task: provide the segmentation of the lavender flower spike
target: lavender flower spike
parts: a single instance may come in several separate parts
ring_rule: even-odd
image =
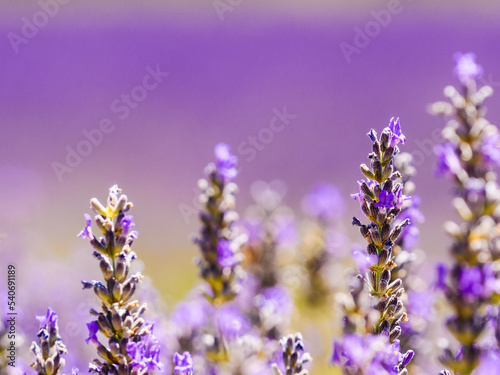
[[[397,144],[394,139],[405,139],[398,121],[396,126],[392,118],[390,127],[384,129],[379,140],[373,141],[372,151],[369,155],[371,162],[371,169],[363,163],[361,169],[365,176],[374,182],[370,184],[361,182],[360,189],[364,196],[360,204],[363,211],[371,223],[367,225],[361,224],[360,231],[362,235],[368,243],[366,254],[377,256],[377,262],[371,266],[366,274],[362,275],[369,287],[370,294],[375,300],[372,308],[379,312],[379,317],[370,333],[378,334],[384,331],[389,331],[390,341],[394,342],[399,336],[401,332],[399,324],[407,319],[401,298],[403,292],[401,279],[391,280],[391,270],[396,266],[393,256],[393,247],[404,227],[409,224],[409,220],[394,224],[402,209],[398,201],[402,199],[399,196],[403,186],[400,172],[394,172],[393,158],[399,151]],[[354,223],[360,223],[359,219],[355,219]],[[396,129],[397,133],[393,132],[392,128]]]
[[[484,118],[485,109],[484,101],[493,92],[489,86],[477,87],[477,81],[483,69],[475,63],[475,56],[472,54],[456,55],[455,73],[459,80],[459,89],[449,86],[444,90],[451,103],[445,102],[436,103],[432,107],[434,114],[454,115],[443,131],[444,143],[435,147],[440,175],[445,173],[453,179],[456,195],[453,203],[461,219],[460,223],[447,222],[445,226],[454,241],[450,251],[453,258],[453,264],[449,271],[441,265],[439,269],[438,288],[444,291],[446,298],[454,313],[447,319],[447,328],[458,341],[459,349],[447,347],[440,358],[441,362],[456,374],[465,375],[480,373],[479,369],[483,367],[491,348],[481,347],[480,343],[487,332],[487,321],[491,318],[487,312],[493,305],[497,305],[500,294],[498,263],[500,256],[500,189],[494,168],[498,167],[499,133],[498,129]],[[441,373],[448,374],[446,369]]]
[[[78,237],[89,238],[94,250],[93,256],[98,260],[105,283],[98,281],[82,281],[84,289],[93,289],[100,300],[102,311],[90,310],[95,320],[87,324],[89,331],[87,342],[96,346],[98,357],[89,366],[90,372],[100,375],[118,374],[123,375],[146,375],[153,374],[155,370],[162,370],[163,366],[159,360],[160,344],[153,334],[153,324],[145,321],[142,316],[146,310],[146,304],[141,304],[136,300],[132,300],[137,285],[144,277],[139,273],[129,276],[131,263],[137,257],[130,247],[139,234],[132,229],[135,225],[132,215],[124,215],[133,205],[115,184],[110,190],[106,207],[95,198],[91,199],[91,206],[96,213],[95,221],[103,236],[98,238],[92,234],[89,220],[90,216],[86,215],[87,225]],[[99,334],[107,340],[107,346],[100,341]]]
[[[404,291],[401,278],[392,278],[392,270],[397,266],[395,262],[394,245],[400,236],[404,228],[410,224],[410,219],[398,220],[398,216],[402,210],[402,202],[410,198],[402,195],[403,183],[401,173],[394,170],[394,156],[399,153],[398,145],[406,140],[401,131],[400,121],[392,119],[389,126],[382,131],[378,140],[374,130],[367,134],[372,142],[372,151],[368,156],[370,160],[370,167],[362,163],[361,170],[369,182],[359,181],[359,193],[352,196],[360,203],[362,211],[369,220],[370,224],[364,224],[354,216],[352,224],[360,227],[360,232],[368,244],[366,250],[359,250],[352,253],[360,267],[360,274],[351,280],[352,290],[350,294],[344,296],[343,306],[345,314],[344,323],[344,336],[342,341],[335,344],[333,362],[343,367],[345,374],[363,374],[367,368],[364,355],[359,360],[354,357],[361,352],[357,348],[365,346],[374,350],[373,357],[379,367],[372,373],[383,374],[407,374],[406,366],[413,358],[413,351],[409,350],[405,355],[399,353],[399,337],[401,333],[400,323],[407,321],[407,315],[404,308],[402,298]],[[368,288],[368,294],[364,293],[364,286]],[[370,336],[381,336],[374,339]],[[395,352],[398,355],[388,355]]]
[[[280,342],[283,354],[283,363],[278,364],[274,362],[272,368],[274,375],[306,375],[310,372],[303,367],[305,363],[312,362],[312,358],[309,353],[305,352],[301,333],[297,333],[294,335],[289,335],[282,338]]]
[[[37,335],[39,342],[33,342],[31,346],[31,351],[36,355],[36,360],[31,366],[37,371],[38,375],[52,375],[59,374],[64,366],[65,361],[62,357],[63,354],[67,354],[66,348],[61,339],[59,334],[57,313],[49,307],[45,316],[38,316],[36,317],[40,324],[40,329]]]
[[[234,194],[237,190],[234,180],[237,174],[236,165],[237,158],[231,154],[229,146],[225,144],[218,144],[215,149],[216,163],[208,165],[206,169],[206,179],[200,180],[198,184],[201,190],[200,201],[205,207],[200,214],[202,225],[200,236],[195,239],[201,251],[201,257],[198,262],[201,277],[206,281],[211,290],[204,294],[212,304],[217,305],[233,299],[238,293],[240,287],[239,283],[244,273],[240,265],[243,256],[240,250],[245,238],[237,235],[234,224],[238,216],[234,210],[235,202]]]

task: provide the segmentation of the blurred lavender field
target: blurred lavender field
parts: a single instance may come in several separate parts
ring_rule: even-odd
[[[284,203],[302,217],[301,200],[317,181],[336,184],[347,201],[342,216],[337,219],[347,232],[346,249],[359,240],[358,231],[350,226],[352,216],[359,213],[359,207],[349,196],[357,191],[360,162],[364,162],[371,143],[365,135],[371,127],[382,130],[393,116],[399,117],[408,142],[401,150],[412,153],[417,167],[416,183],[426,221],[420,225],[420,244],[429,262],[445,259],[449,242],[441,223],[455,216],[450,207],[450,185],[433,177],[434,149],[443,121],[427,114],[427,105],[442,98],[442,87],[455,81],[452,73],[453,53],[474,51],[484,69],[483,81],[497,91],[500,87],[499,69],[500,5],[497,1],[297,1],[244,1],[221,10],[215,1],[152,1],[147,3],[112,1],[102,4],[73,0],[52,9],[53,15],[37,16],[44,8],[40,1],[5,1],[0,5],[1,63],[0,107],[2,115],[0,155],[0,250],[2,267],[14,262],[18,269],[18,300],[23,328],[30,342],[38,326],[32,314],[43,314],[49,304],[68,319],[62,333],[81,345],[73,352],[93,351],[84,344],[90,294],[82,291],[80,280],[100,277],[89,247],[75,238],[84,223],[82,213],[89,212],[88,199],[94,196],[104,200],[108,187],[118,183],[135,204],[134,214],[140,236],[135,244],[144,272],[159,292],[154,301],[164,300],[169,311],[196,283],[198,271],[192,260],[198,251],[188,238],[198,230],[198,181],[218,142],[229,143],[240,162],[236,211],[242,214],[252,203],[251,186],[254,181],[282,180],[288,188]],[[319,339],[321,328],[338,332],[337,320],[314,326],[314,317],[296,316],[291,325],[303,329],[312,351],[324,356],[316,359],[320,373],[335,373],[333,369],[321,367],[328,353],[330,338]],[[499,94],[488,101],[491,122],[500,117]],[[420,269],[425,278],[434,278],[434,269]]]

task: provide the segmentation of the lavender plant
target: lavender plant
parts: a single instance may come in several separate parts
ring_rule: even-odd
[[[238,188],[234,182],[237,173],[236,164],[237,160],[226,144],[220,144],[215,147],[216,163],[209,165],[206,169],[207,178],[198,182],[202,191],[200,199],[205,208],[200,214],[202,225],[201,234],[195,241],[201,249],[201,257],[198,261],[201,277],[205,282],[206,288],[202,291],[205,298],[200,298],[200,293],[193,293],[189,301],[179,304],[172,315],[171,321],[178,342],[177,349],[192,354],[192,366],[194,370],[220,375],[245,373],[246,374],[261,373],[266,364],[263,360],[266,356],[266,343],[262,340],[259,329],[255,328],[241,307],[242,289],[245,273],[241,264],[243,257],[241,249],[246,236],[238,234],[235,224],[238,216],[234,210],[235,202],[234,194]],[[178,356],[176,367],[180,370],[182,360]]]
[[[139,234],[133,229],[135,225],[132,215],[125,215],[134,206],[115,184],[110,190],[106,206],[102,205],[95,197],[89,202],[96,215],[95,222],[104,236],[97,238],[92,232],[90,215],[85,214],[86,225],[77,237],[87,238],[95,250],[93,255],[99,262],[104,281],[82,281],[84,289],[93,289],[101,302],[101,311],[90,309],[90,313],[96,319],[87,324],[89,332],[87,343],[91,342],[96,346],[98,357],[89,366],[89,371],[95,374],[104,375],[114,374],[118,375],[142,375],[153,374],[155,370],[160,370],[164,367],[159,360],[160,344],[153,334],[153,323],[145,321],[142,317],[146,310],[146,304],[141,304],[136,300],[132,300],[137,285],[144,277],[139,273],[129,276],[132,261],[136,259],[136,254],[130,247]],[[107,339],[107,345],[100,342],[98,332]]]
[[[60,374],[65,364],[65,361],[62,355],[67,354],[67,350],[59,334],[58,321],[57,313],[49,307],[45,316],[38,316],[36,317],[40,324],[40,329],[37,335],[38,337],[38,343],[33,342],[31,346],[31,350],[34,354],[36,358],[34,363],[31,366],[37,371],[38,375],[53,375]],[[79,374],[77,369],[72,369],[72,375]]]
[[[436,147],[437,164],[436,173],[439,176],[447,175],[453,180],[455,197],[452,203],[461,219],[461,223],[447,222],[445,228],[454,240],[450,252],[453,258],[453,263],[450,269],[442,265],[438,268],[440,272],[439,284],[453,312],[446,322],[447,327],[459,344],[458,352],[449,345],[440,358],[441,362],[456,374],[469,375],[479,366],[481,358],[489,357],[486,348],[481,347],[481,338],[486,332],[487,322],[490,317],[487,307],[498,304],[500,300],[500,288],[498,276],[500,252],[500,235],[498,226],[500,222],[500,191],[494,169],[500,165],[500,135],[498,129],[484,117],[486,110],[483,102],[493,93],[491,87],[487,86],[478,87],[478,80],[482,73],[482,68],[476,63],[474,54],[458,54],[456,58],[455,73],[459,83],[458,90],[451,86],[445,88],[444,93],[450,102],[437,102],[431,108],[436,115],[452,116],[442,133],[445,141]]]
[[[352,252],[361,273],[353,279],[351,297],[344,300],[344,336],[342,342],[336,342],[332,359],[333,363],[341,365],[345,374],[363,374],[367,373],[392,374],[407,374],[406,366],[411,360],[414,353],[410,350],[403,354],[399,352],[400,322],[408,319],[404,310],[402,298],[404,291],[401,278],[393,279],[390,274],[396,265],[393,252],[394,245],[404,228],[410,224],[409,218],[397,224],[396,219],[401,212],[403,204],[409,198],[403,194],[403,185],[400,172],[394,171],[393,158],[399,151],[398,144],[403,143],[407,140],[401,131],[399,120],[392,118],[388,127],[384,129],[379,139],[373,128],[368,134],[372,144],[372,152],[368,155],[371,168],[362,163],[361,170],[367,179],[359,181],[359,193],[352,195],[359,202],[366,217],[370,220],[370,224],[364,224],[357,218],[353,217],[353,225],[358,226],[363,237],[368,243],[366,251],[360,250]],[[375,350],[373,358],[359,351],[359,347]],[[364,293],[363,284],[368,292],[367,297]],[[380,372],[371,372],[375,367]]]
[[[213,305],[218,305],[231,300],[237,295],[240,287],[240,282],[244,274],[240,265],[242,256],[239,250],[244,240],[243,236],[238,236],[234,228],[234,224],[238,217],[234,210],[235,204],[235,194],[237,187],[234,180],[237,175],[237,158],[231,153],[228,145],[220,143],[215,147],[216,163],[206,166],[206,179],[200,180],[198,184],[201,190],[200,201],[205,207],[200,214],[200,218],[203,225],[199,236],[195,240],[201,251],[201,257],[198,261],[201,277],[206,281],[211,290],[204,294]]]

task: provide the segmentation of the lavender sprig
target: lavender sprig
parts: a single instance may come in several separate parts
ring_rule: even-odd
[[[457,374],[470,375],[479,364],[480,358],[486,354],[480,346],[479,339],[486,330],[486,324],[489,317],[486,311],[489,305],[497,304],[500,298],[500,288],[498,276],[498,260],[500,256],[500,234],[498,228],[500,221],[500,191],[494,169],[500,165],[500,135],[498,129],[484,118],[485,110],[484,101],[493,93],[490,86],[477,87],[477,81],[483,69],[475,63],[475,56],[471,54],[457,54],[455,72],[459,82],[459,90],[447,85],[444,92],[451,102],[437,102],[432,107],[432,111],[436,114],[453,116],[442,132],[445,142],[436,146],[437,163],[436,174],[440,176],[447,175],[451,177],[454,183],[455,198],[453,204],[462,221],[460,224],[449,222],[444,225],[454,242],[450,251],[454,261],[450,270],[443,266],[439,266],[440,276],[438,285],[444,292],[447,300],[454,313],[446,322],[447,327],[461,346],[457,354],[449,346],[440,358],[441,362]]]
[[[283,362],[282,367],[285,372],[280,371],[280,367],[276,362],[272,366],[272,370],[275,375],[305,375],[309,374],[309,371],[302,367],[307,363],[311,362],[312,358],[309,353],[305,352],[301,333],[297,333],[294,335],[289,335],[284,337],[279,341],[282,349],[282,354]]]
[[[211,292],[204,294],[212,304],[218,305],[231,300],[237,295],[240,288],[240,281],[244,273],[240,265],[242,258],[240,248],[244,241],[243,236],[238,236],[233,226],[238,217],[234,210],[235,204],[234,194],[238,190],[234,180],[237,175],[237,157],[232,154],[228,145],[220,143],[215,147],[216,164],[209,164],[206,168],[206,179],[200,180],[198,184],[201,190],[200,201],[204,206],[204,210],[200,214],[200,218],[203,225],[199,236],[195,240],[201,251],[201,257],[198,262],[201,277],[207,282]]]
[[[38,337],[38,343],[33,342],[31,346],[31,351],[36,355],[36,360],[31,366],[37,371],[38,375],[54,375],[60,373],[65,364],[65,361],[62,357],[63,354],[67,354],[67,350],[59,334],[58,321],[57,313],[49,307],[45,316],[38,316],[36,317],[40,324],[40,329],[37,335]],[[79,372],[73,369],[73,375]]]
[[[115,184],[110,190],[106,207],[95,198],[91,199],[91,206],[96,213],[95,221],[104,236],[97,238],[92,233],[90,215],[86,214],[86,225],[77,237],[88,238],[95,250],[93,255],[99,262],[104,281],[82,281],[84,289],[93,289],[101,302],[101,312],[91,308],[90,313],[97,319],[88,324],[89,337],[86,341],[96,345],[99,359],[94,359],[89,368],[90,372],[101,375],[115,374],[124,375],[147,375],[163,368],[159,360],[160,345],[153,334],[153,324],[145,321],[142,316],[146,310],[146,304],[141,304],[136,300],[131,300],[138,284],[144,277],[139,273],[129,276],[131,262],[136,258],[136,254],[131,248],[133,241],[138,236],[138,232],[133,230],[135,225],[132,215],[124,215],[133,205]],[[101,343],[97,335],[99,332],[109,341],[107,346]]]
[[[401,333],[400,322],[408,320],[404,310],[402,298],[404,291],[401,278],[392,279],[391,271],[396,267],[393,249],[404,227],[411,223],[408,218],[398,223],[397,219],[403,207],[403,203],[410,198],[403,194],[404,185],[399,172],[394,170],[393,159],[399,151],[398,144],[407,141],[401,130],[399,119],[392,119],[379,138],[373,128],[368,135],[373,144],[372,151],[368,156],[370,160],[370,167],[362,163],[361,170],[367,179],[359,181],[359,193],[352,196],[359,201],[362,211],[371,222],[365,225],[358,218],[354,217],[352,223],[360,228],[360,232],[368,244],[366,251],[360,249],[352,252],[361,273],[351,280],[352,291],[349,297],[344,298],[343,307],[346,314],[344,318],[344,333],[343,342],[336,342],[332,362],[342,366],[345,374],[366,374],[374,364],[371,359],[356,359],[354,348],[358,346],[374,349],[373,359],[383,371],[379,374],[407,374],[406,366],[413,358],[413,351],[409,350],[404,354],[399,352],[399,337]],[[364,284],[368,288],[369,302],[364,292]],[[367,301],[369,308],[364,307]]]
[[[361,170],[368,180],[359,181],[359,193],[353,196],[359,201],[363,212],[370,221],[367,226],[354,216],[352,224],[360,227],[361,234],[368,243],[366,254],[361,254],[366,262],[360,270],[364,273],[363,277],[374,300],[372,308],[380,313],[371,333],[378,334],[384,331],[389,331],[390,342],[394,342],[401,334],[400,322],[407,319],[401,297],[404,291],[401,279],[391,280],[391,271],[396,266],[393,255],[393,248],[404,227],[410,224],[411,220],[407,219],[397,225],[394,223],[401,211],[404,201],[410,198],[403,195],[403,183],[399,182],[401,174],[393,169],[393,158],[399,151],[397,145],[404,142],[406,138],[401,132],[399,120],[391,119],[389,126],[382,131],[379,141],[376,137],[376,132],[372,129],[368,135],[373,143],[372,151],[369,155],[371,162],[371,168],[362,163]]]

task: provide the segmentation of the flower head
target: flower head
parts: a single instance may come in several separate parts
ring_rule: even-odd
[[[378,201],[375,205],[375,207],[380,207],[388,209],[390,209],[394,207],[394,200],[395,196],[394,193],[390,192],[389,193],[385,190],[381,190],[380,195],[379,193]]]
[[[50,332],[50,328],[57,326],[58,317],[57,314],[52,308],[48,307],[48,308],[47,312],[45,316],[36,316],[36,318],[39,322],[40,324],[40,328],[47,326]]]
[[[91,221],[91,216],[88,214],[84,214],[84,216],[86,221],[86,225],[82,230],[77,236],[77,237],[82,238],[87,238],[91,240],[93,239],[93,237],[91,225],[92,219]]]
[[[87,327],[89,332],[89,337],[85,340],[88,345],[89,342],[90,341],[95,344],[98,345],[99,343],[97,336],[98,330],[99,332],[99,327],[97,321],[93,321],[89,323],[87,323]]]
[[[394,119],[394,117],[390,119],[389,128],[391,131],[391,141],[390,143],[391,147],[395,147],[398,143],[404,144],[406,141],[406,137],[402,133],[399,118]]]
[[[153,328],[153,324],[148,324],[150,329],[149,333],[143,336],[141,336],[139,341],[132,341],[127,344],[127,353],[132,358],[131,367],[140,371],[138,373],[150,373],[156,370],[162,370],[163,366],[159,359],[160,351],[160,343],[152,333]]]

